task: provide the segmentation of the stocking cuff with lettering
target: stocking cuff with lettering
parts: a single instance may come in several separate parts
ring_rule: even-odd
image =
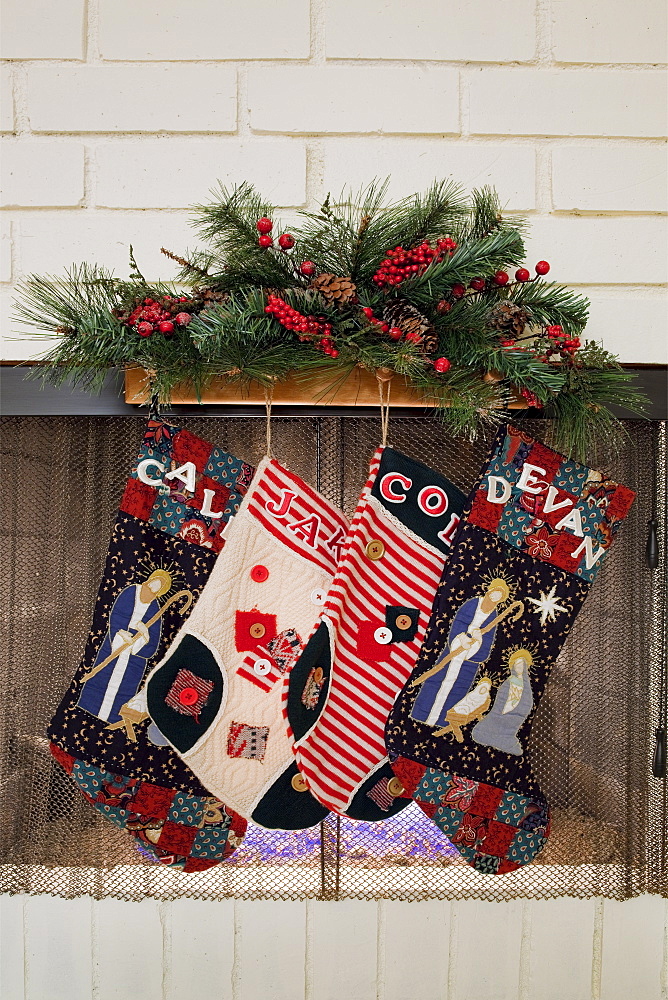
[[[563,457],[510,425],[500,431],[455,539],[453,554],[443,575],[417,667],[398,697],[387,722],[386,741],[393,768],[408,797],[414,797],[448,835],[468,862],[483,872],[504,872],[530,861],[546,842],[549,823],[548,804],[530,767],[528,745],[531,723],[551,668],[634,497],[633,491],[584,466]]]
[[[227,857],[242,839],[247,823],[208,792],[170,748],[143,708],[142,682],[152,663],[165,652],[204,585],[224,543],[224,528],[239,506],[253,474],[253,468],[189,432],[158,421],[149,421],[139,456],[127,482],[114,527],[85,652],[72,682],[48,727],[52,753],[90,803],[110,821],[133,834],[146,854],[189,871],[205,869]]]

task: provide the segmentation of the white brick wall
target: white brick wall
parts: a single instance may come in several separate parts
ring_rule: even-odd
[[[666,8],[664,0],[648,0],[632,9],[622,0],[518,0],[506,5],[480,0],[415,5],[409,0],[229,0],[22,0],[2,0],[2,64],[0,76],[0,111],[3,231],[0,298],[6,318],[13,283],[29,270],[57,272],[79,258],[98,260],[124,273],[131,241],[147,275],[171,277],[175,269],[159,252],[161,244],[182,252],[196,243],[185,209],[206,197],[214,182],[250,179],[288,213],[347,187],[390,174],[393,197],[423,188],[436,176],[452,175],[465,186],[494,183],[507,210],[527,213],[533,225],[529,261],[549,259],[554,280],[575,284],[593,300],[589,332],[628,362],[668,362],[668,311],[665,300],[666,126]],[[6,339],[3,358],[36,357],[45,344],[25,339]],[[17,328],[3,318],[4,336],[19,337]]]
[[[627,901],[563,899],[500,904],[475,901],[441,902],[345,902],[197,901],[182,899],[172,903],[75,900],[42,897],[2,896],[0,900],[0,994],[4,1000],[192,1000],[201,995],[214,1000],[505,1000],[666,1000],[668,902],[654,895]]]

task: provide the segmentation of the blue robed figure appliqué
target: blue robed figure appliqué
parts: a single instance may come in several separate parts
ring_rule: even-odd
[[[142,681],[148,661],[157,652],[161,635],[161,618],[150,624],[146,624],[161,611],[158,598],[171,588],[171,575],[163,570],[156,570],[142,583],[129,585],[118,594],[110,613],[108,631],[98,652],[91,672],[120,647],[127,643],[135,636],[134,640],[105,666],[84,683],[78,703],[79,707],[103,720],[113,723],[121,720],[119,709],[136,693]]]
[[[481,664],[489,657],[496,634],[496,625],[489,626],[497,616],[499,605],[507,600],[509,593],[508,585],[503,580],[497,579],[491,582],[482,597],[469,599],[458,610],[449,629],[448,640],[433,666],[449,657],[449,661],[444,668],[428,677],[422,684],[410,714],[414,720],[433,726],[443,726],[447,724],[446,715],[449,709],[466,696],[473,686]]]

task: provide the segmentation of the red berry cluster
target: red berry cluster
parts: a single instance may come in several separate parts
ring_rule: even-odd
[[[333,330],[332,325],[326,321],[324,317],[309,316],[302,314],[276,295],[270,294],[264,312],[276,318],[281,325],[297,334],[300,341],[311,341],[317,349],[334,358],[338,357],[339,352],[334,347],[331,337]]]
[[[370,307],[363,307],[362,312],[365,316],[371,325],[375,326],[380,332],[387,334],[393,339],[398,340],[403,336],[403,332],[397,327],[390,328],[389,324],[385,323],[382,319],[375,318],[373,311]]]
[[[457,248],[457,244],[450,238],[438,239],[435,248],[427,241],[414,248],[407,250],[400,246],[389,252],[386,258],[382,261],[378,270],[374,275],[372,280],[379,287],[389,287],[401,284],[405,280],[423,272],[433,261],[441,261],[447,253],[451,255]]]
[[[520,395],[524,398],[528,407],[543,409],[543,405],[535,394],[526,388],[522,388],[520,391]]]
[[[580,339],[576,337],[570,338],[564,333],[563,328],[559,325],[548,325],[545,330],[547,337],[552,342],[551,347],[553,352],[558,351],[563,355],[572,357],[581,345]]]
[[[186,297],[163,296],[160,300],[146,298],[136,305],[124,321],[127,326],[134,327],[140,336],[147,337],[158,331],[168,338],[174,334],[176,326],[186,326],[190,323],[193,313],[186,310],[195,304]],[[185,303],[190,304],[186,308]]]
[[[269,235],[273,227],[273,221],[267,217],[262,217],[256,222],[256,227],[260,235],[258,239],[259,246],[266,249],[274,245],[273,238]],[[282,250],[287,251],[291,249],[295,244],[295,240],[291,234],[286,233],[279,236],[278,241],[278,245]]]

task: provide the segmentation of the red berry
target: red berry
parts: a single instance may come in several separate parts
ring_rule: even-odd
[[[471,280],[470,285],[471,288],[478,291],[484,290],[486,282],[483,278],[475,278]]]
[[[515,277],[518,282],[525,282],[530,280],[530,272],[525,268],[520,268],[515,272]]]
[[[448,359],[444,357],[440,357],[434,361],[434,367],[437,372],[441,373],[445,373],[451,368],[451,363]]]
[[[403,332],[400,328],[395,326],[390,328],[388,332],[389,337],[394,340],[399,340],[403,336]]]
[[[272,238],[268,235],[261,235],[258,240],[258,243],[261,247],[266,248],[273,246],[273,242]]]
[[[174,324],[170,321],[161,321],[158,325],[159,331],[166,335],[172,334],[174,331]]]
[[[299,269],[302,275],[309,277],[313,276],[316,272],[316,265],[311,261],[308,260],[301,263]]]
[[[497,271],[495,274],[493,279],[495,284],[499,286],[503,286],[507,284],[509,280],[509,276],[506,272],[502,271]]]
[[[339,354],[338,350],[334,349],[330,349],[329,353],[331,357],[336,358]]]
[[[466,290],[464,285],[460,283],[453,284],[451,291],[451,295],[455,298],[462,298],[464,295]]]
[[[550,270],[550,264],[546,261],[539,261],[535,266],[535,270],[537,274],[542,276],[547,274]]]
[[[450,303],[445,300],[440,300],[436,307],[436,311],[440,314],[446,314],[450,311],[452,307]]]
[[[141,337],[146,337],[150,336],[153,332],[153,327],[151,323],[145,322],[140,322],[137,328],[137,331]]]
[[[373,316],[373,310],[369,307],[363,307],[362,310],[363,314],[370,320]]]
[[[261,217],[257,222],[256,227],[258,231],[262,234],[266,234],[272,231],[273,225],[272,220],[266,217]]]
[[[292,235],[286,233],[279,236],[278,243],[280,248],[286,251],[290,249],[295,245],[295,241]]]
[[[179,325],[183,326],[187,326],[190,322],[192,317],[190,313],[184,311],[179,313],[175,317],[175,322]]]

